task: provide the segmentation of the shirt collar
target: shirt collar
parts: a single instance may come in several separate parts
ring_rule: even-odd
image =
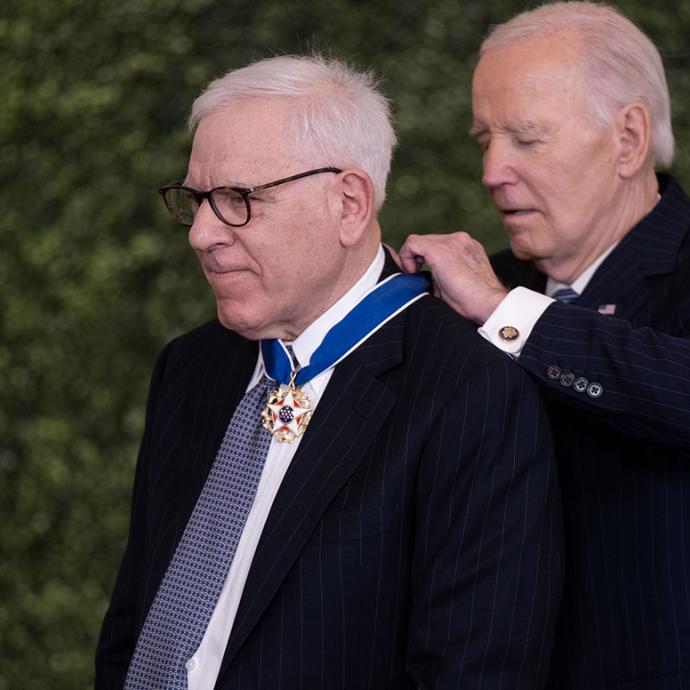
[[[370,289],[376,285],[384,265],[385,257],[382,246],[379,246],[376,256],[363,275],[350,289],[347,293],[311,324],[291,343],[285,344],[291,344],[296,357],[302,367],[307,366],[313,353],[321,343],[328,332],[334,325],[343,319],[356,304]]]
[[[378,281],[384,266],[385,256],[383,248],[380,244],[375,257],[361,278],[334,304],[311,324],[292,342],[283,341],[286,345],[290,345],[301,367],[305,367],[309,364],[311,356],[321,343],[328,332],[335,324],[342,320],[357,303]],[[259,347],[259,356],[256,368],[249,387],[252,387],[265,371],[263,360]]]
[[[587,285],[598,268],[618,244],[618,240],[606,250],[584,271],[569,285],[556,281],[548,276],[545,292],[546,295],[551,296],[560,289],[571,288],[580,295],[583,293]]]
[[[559,290],[566,288],[571,288],[580,295],[583,293],[596,271],[603,262],[616,247],[621,240],[618,240],[595,259],[595,261],[573,281],[570,285],[558,282],[549,277],[547,279],[545,294],[551,296]],[[654,203],[647,213],[651,212],[661,199],[661,195],[657,193]]]

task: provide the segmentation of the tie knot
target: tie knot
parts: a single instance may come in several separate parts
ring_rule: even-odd
[[[565,287],[567,288],[562,288],[553,293],[552,297],[557,300],[562,302],[571,303],[578,299],[580,295],[576,291],[569,287]]]

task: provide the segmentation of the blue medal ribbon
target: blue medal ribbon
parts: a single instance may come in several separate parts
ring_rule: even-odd
[[[360,300],[343,319],[331,328],[311,357],[309,365],[300,369],[292,382],[296,387],[302,385],[339,362],[398,313],[428,292],[429,282],[426,274],[403,274],[397,273],[379,283]],[[291,382],[293,363],[282,341],[274,340],[262,340],[260,345],[267,374],[280,383],[287,385]]]

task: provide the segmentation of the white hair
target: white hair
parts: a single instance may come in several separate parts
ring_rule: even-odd
[[[480,56],[493,49],[530,38],[565,32],[576,33],[583,42],[578,66],[591,94],[591,108],[595,124],[601,127],[610,126],[616,112],[621,106],[634,101],[641,101],[649,111],[652,124],[652,148],[655,164],[670,166],[674,155],[674,141],[671,124],[669,94],[662,61],[658,51],[651,41],[639,28],[616,9],[604,4],[577,1],[549,3],[522,13],[503,24],[493,27],[480,49]]]
[[[369,174],[373,182],[376,211],[382,206],[385,196],[386,181],[396,140],[389,101],[380,91],[376,80],[370,71],[358,71],[339,61],[318,56],[278,56],[261,60],[242,68],[234,70],[211,82],[194,102],[189,119],[189,128],[193,131],[204,116],[218,109],[232,104],[234,100],[250,97],[268,98],[277,97],[294,99],[298,107],[289,109],[289,133],[297,150],[305,151],[314,156],[318,167],[359,167]]]

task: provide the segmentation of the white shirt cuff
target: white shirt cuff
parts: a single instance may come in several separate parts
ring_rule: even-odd
[[[503,351],[516,358],[518,357],[535,324],[546,309],[555,300],[550,297],[523,287],[517,287],[508,293],[484,324],[478,330],[481,336]]]

